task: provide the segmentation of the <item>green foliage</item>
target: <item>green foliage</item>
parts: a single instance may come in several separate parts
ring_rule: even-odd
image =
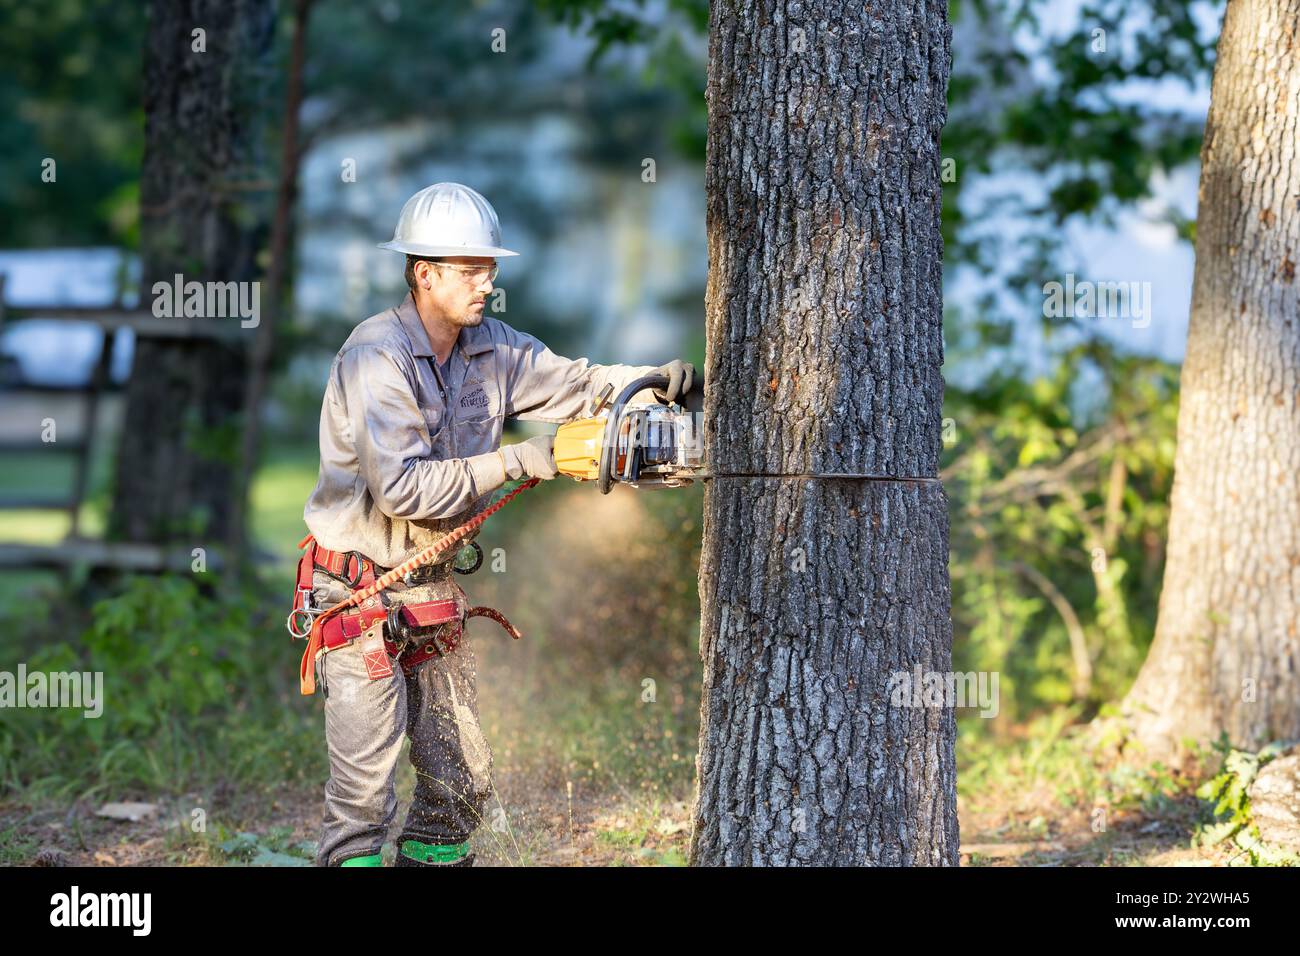
[[[1060,253],[1063,223],[1074,217],[1110,223],[1117,211],[1151,195],[1153,175],[1197,159],[1204,120],[1162,105],[1157,97],[1143,95],[1157,83],[1176,79],[1190,88],[1209,81],[1217,32],[1198,27],[1221,3],[1188,4],[1180,0],[1098,0],[1084,4],[1068,30],[1060,28],[1061,5],[1040,0],[956,0],[949,6],[956,36],[978,41],[955,46],[949,90],[949,118],[943,133],[943,154],[958,159],[958,180],[945,185],[944,218],[945,261],[971,264],[1007,278],[1012,287],[1035,286]],[[1047,188],[1042,201],[1019,190],[970,200],[968,188],[981,174],[1022,170]],[[1012,238],[981,227],[991,213],[1001,221],[1018,213],[1027,230]]]
[[[534,5],[541,12],[575,32],[584,33],[595,42],[587,62],[588,69],[618,75],[626,72],[613,54],[621,48],[633,48],[643,54],[639,82],[646,91],[655,91],[669,107],[669,140],[682,156],[699,161],[705,157],[707,118],[705,99],[705,38],[708,28],[708,0],[673,0],[649,13],[643,0],[620,7],[605,0],[542,0]],[[656,137],[656,122],[642,123],[637,132],[642,144]]]
[[[1232,749],[1223,738],[1218,749],[1223,753],[1223,763],[1220,772],[1197,789],[1196,796],[1213,805],[1213,822],[1198,827],[1195,839],[1198,845],[1211,846],[1230,839],[1245,852],[1251,866],[1300,866],[1300,856],[1265,843],[1252,817],[1248,792],[1260,769],[1284,750],[1288,744],[1275,742],[1257,753]]]
[[[274,827],[264,834],[244,831],[229,836],[223,828],[219,828],[217,849],[234,865],[259,866],[286,866],[299,867],[312,866],[317,846],[313,841],[292,841],[293,827]]]
[[[90,611],[90,624],[76,641],[49,635],[27,657],[27,671],[102,673],[102,715],[88,718],[80,708],[24,709],[0,731],[0,781],[6,789],[58,792],[74,796],[142,789],[169,791],[179,786],[283,779],[305,772],[321,759],[308,748],[312,738],[297,732],[311,713],[292,691],[293,655],[273,610],[265,613],[258,595],[247,593],[205,594],[190,575],[130,579],[119,593],[96,602]]]
[[[1013,722],[1041,709],[1077,701],[1092,710],[1126,690],[1153,636],[1173,465],[1177,385],[1177,369],[1158,360],[1120,355],[1104,343],[1091,342],[1061,353],[1048,375],[1028,380],[1013,370],[993,374],[973,388],[948,388],[945,411],[956,430],[956,440],[945,453],[943,476],[951,501],[951,561],[955,658],[958,668],[1000,672],[1001,719]]]
[[[184,437],[184,447],[198,458],[215,465],[238,466],[242,424],[235,418],[213,423],[201,422],[198,409],[189,409],[186,417]]]
[[[0,247],[111,243],[134,246],[137,236],[138,179],[144,140],[141,63],[146,11],[143,4],[79,0],[50,0],[39,5],[15,0],[0,0],[0,140],[5,143],[0,159]],[[57,176],[55,183],[42,182],[42,161],[55,159]]]

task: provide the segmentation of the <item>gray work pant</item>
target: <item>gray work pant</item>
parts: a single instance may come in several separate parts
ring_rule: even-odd
[[[392,677],[369,680],[358,641],[326,653],[317,662],[317,683],[325,697],[325,725],[331,775],[325,789],[325,810],[316,863],[321,866],[337,865],[350,858],[379,853],[396,815],[395,775],[404,736],[411,738],[410,759],[416,774],[413,799],[396,844],[409,839],[440,845],[463,843],[481,822],[491,792],[492,755],[479,726],[475,681],[475,659],[469,640],[463,640],[451,653],[425,661],[407,675],[394,659]],[[465,595],[447,578],[438,582],[383,592],[385,603],[427,601],[455,596],[466,611]],[[313,599],[327,607],[348,594],[339,584],[317,571]]]

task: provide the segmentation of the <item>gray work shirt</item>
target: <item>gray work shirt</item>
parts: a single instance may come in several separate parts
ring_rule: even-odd
[[[485,497],[507,480],[498,449],[506,417],[558,424],[588,415],[592,398],[610,381],[616,393],[634,379],[655,370],[655,366],[597,365],[558,356],[535,338],[485,314],[480,326],[462,328],[444,377],[440,370],[410,293],[400,305],[366,319],[355,328],[332,363],[320,418],[320,476],[303,512],[306,525],[321,545],[336,551],[357,551],[387,569],[408,559],[488,504]],[[647,390],[636,398],[653,400]]]

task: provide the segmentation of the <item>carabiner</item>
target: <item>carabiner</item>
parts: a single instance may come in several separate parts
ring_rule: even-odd
[[[342,570],[341,580],[347,585],[350,590],[355,590],[359,588],[365,568],[365,559],[360,553],[354,550],[349,552],[345,558]],[[354,576],[348,577],[348,565],[353,559],[356,563],[356,570]]]
[[[311,599],[311,589],[299,588],[301,606],[294,609],[287,618],[286,625],[289,632],[294,639],[306,639],[310,634],[315,620],[320,614],[324,613],[324,609],[313,607]]]

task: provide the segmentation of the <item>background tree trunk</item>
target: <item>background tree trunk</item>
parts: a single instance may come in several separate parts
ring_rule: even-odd
[[[951,652],[946,500],[937,477],[943,384],[939,136],[945,119],[950,36],[944,5],[819,3],[798,19],[768,0],[723,0],[710,6],[709,135],[706,175],[709,255],[706,439],[713,478],[706,492],[700,582],[704,676],[697,807],[691,855],[694,864],[957,864],[953,709],[890,705],[890,677],[897,672],[948,672]]]
[[[154,0],[151,6],[145,57],[145,151],[141,176],[141,303],[151,309],[153,284],[182,273],[185,281],[251,281],[257,276],[256,254],[266,238],[270,184],[261,181],[258,115],[275,25],[273,0]],[[207,339],[145,339],[137,342],[117,465],[110,535],[136,541],[163,541],[197,535],[218,543],[228,530],[246,360],[243,347]],[[193,29],[204,29],[206,52],[194,51]],[[234,317],[206,320],[238,324]]]
[[[280,164],[274,217],[271,224],[269,258],[263,319],[256,329],[249,358],[242,407],[243,423],[237,472],[232,481],[232,503],[226,535],[226,553],[230,559],[224,570],[226,581],[232,583],[238,578],[246,548],[247,515],[253,474],[256,469],[260,447],[262,409],[270,382],[277,327],[288,304],[293,246],[293,216],[297,203],[303,147],[300,141],[300,113],[304,95],[304,76],[308,25],[315,0],[294,0],[291,49],[282,124]]]
[[[1300,738],[1300,290],[1295,282],[1300,240],[1300,0],[1234,0],[1228,4],[1220,40],[1203,147],[1193,295],[1181,391],[1167,561],[1155,638],[1147,660],[1122,709],[1144,754],[1151,759],[1178,759],[1184,738],[1207,742],[1225,730],[1234,745],[1256,747],[1274,738]]]

